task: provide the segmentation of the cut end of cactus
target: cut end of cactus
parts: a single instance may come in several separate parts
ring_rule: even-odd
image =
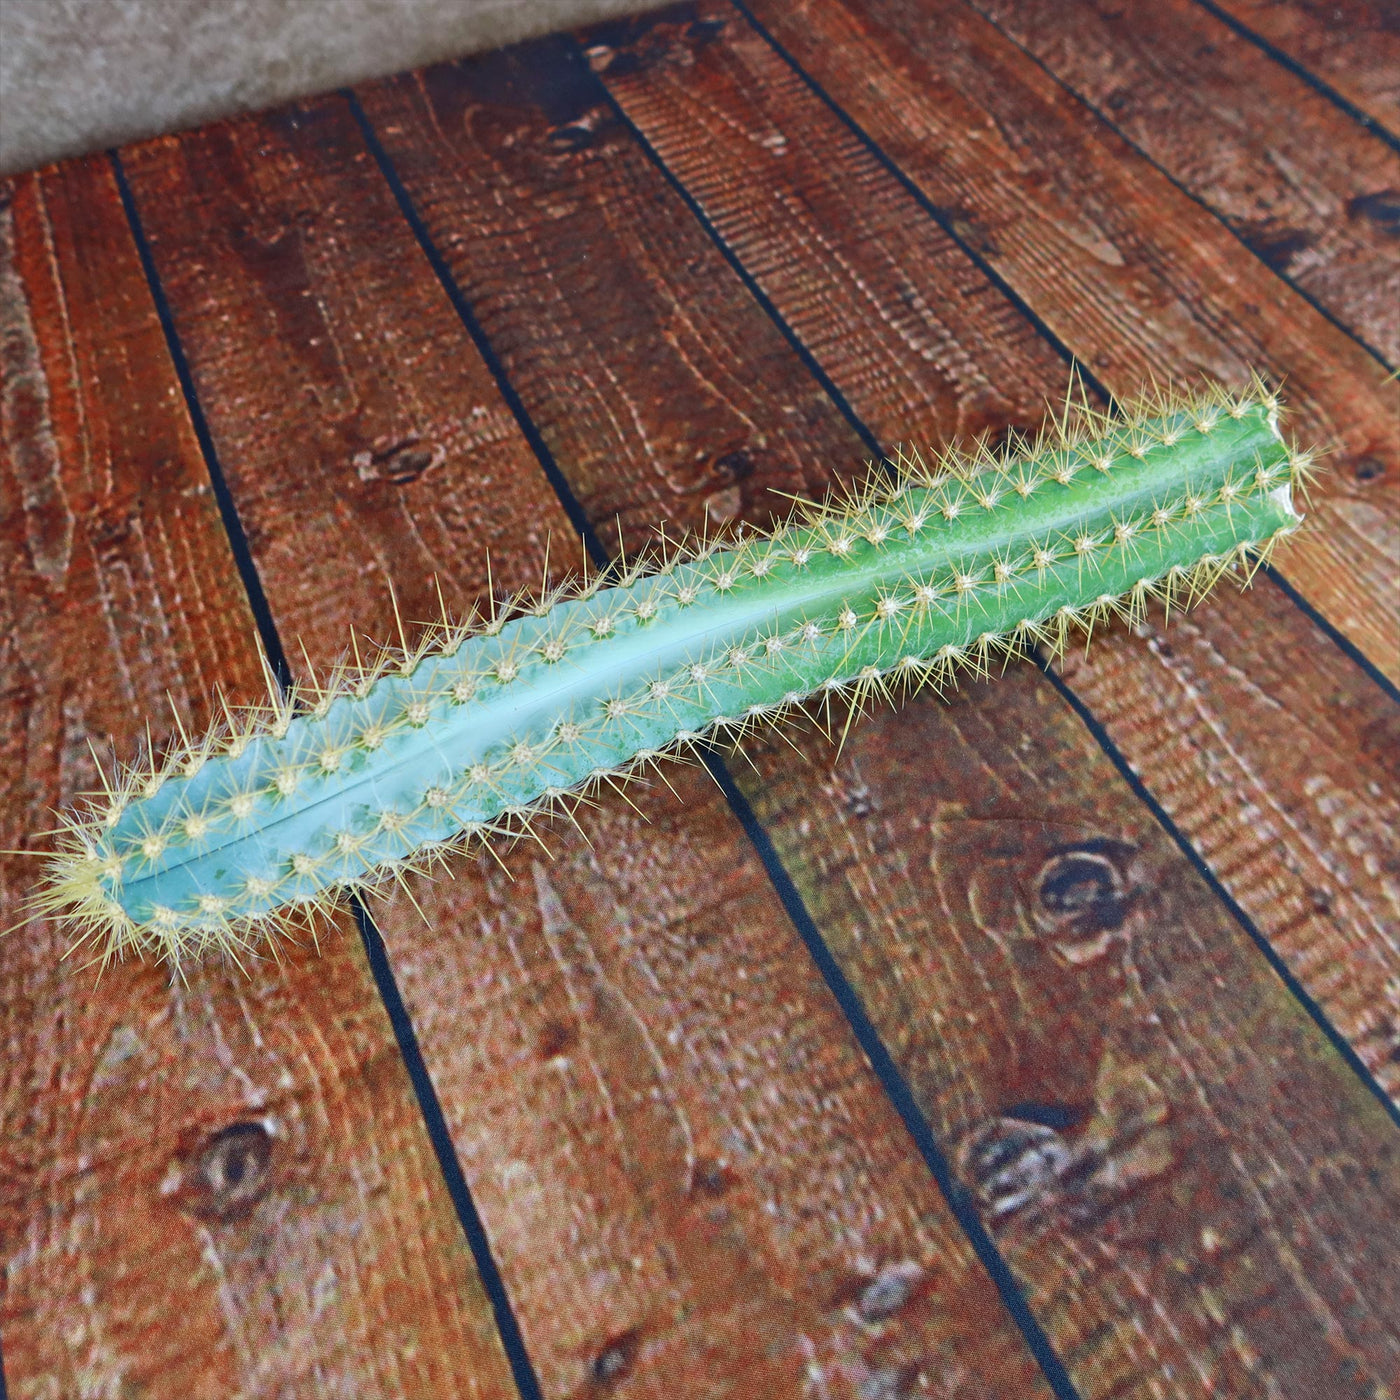
[[[1246,576],[1302,521],[1293,499],[1314,472],[1314,457],[1284,440],[1278,394],[1256,379],[1247,392],[1154,393],[1112,417],[1071,402],[1034,441],[924,457],[905,449],[861,487],[797,509],[778,529],[659,549],[612,576],[584,577],[459,623],[444,617],[412,645],[344,659],[328,676],[235,713],[207,734],[104,774],[103,788],[66,812],[29,914],[58,918],[100,962],[133,954],[174,963],[215,952],[240,960],[319,927],[345,898],[457,858],[465,846],[519,836],[536,818],[575,809],[668,758],[740,737],[802,708],[842,735],[867,701],[949,688],[963,674],[984,676],[1037,646],[1059,652],[1073,633],[1093,634],[1115,618],[1138,622],[1153,599],[1172,611],[1197,604],[1222,576],[1244,564]]]
[[[1294,522],[1300,524],[1304,518],[1301,512],[1296,509],[1293,499],[1293,485],[1291,481],[1286,481],[1277,487],[1270,493],[1270,497],[1281,512]]]

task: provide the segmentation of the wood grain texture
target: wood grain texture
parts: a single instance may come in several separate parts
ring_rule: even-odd
[[[1248,598],[1225,595],[1194,616],[1181,646],[1158,613],[1136,638],[1115,630],[1097,640],[1085,668],[1073,656],[1062,666],[1149,790],[1195,842],[1204,859],[1392,1095],[1400,1095],[1400,948],[1397,944],[1396,805],[1375,756],[1395,729],[1397,707],[1265,578]],[[591,60],[609,89],[816,357],[856,413],[881,440],[942,441],[946,388],[936,369],[925,381],[897,337],[912,287],[921,304],[942,309],[963,304],[972,267],[917,230],[933,223],[892,177],[872,174],[865,149],[730,6],[714,3],[603,27],[586,35]],[[960,336],[990,377],[1009,365],[1023,395],[1052,397],[1062,388],[1061,362],[1044,353],[1023,355],[1024,323],[993,340],[1004,319],[982,298],[979,339]],[[1339,820],[1350,838],[1338,843]]]
[[[1024,669],[942,705],[925,699],[854,728],[839,759],[814,738],[806,747],[824,779],[797,783],[781,743],[754,754],[761,775],[743,783],[822,930],[909,1080],[1083,1397],[1388,1397],[1400,1362],[1400,1293],[1391,1263],[1400,1244],[1400,1137],[1379,1103],[1347,1069],[1050,689]]]
[[[731,814],[701,774],[644,798],[652,826],[619,799],[586,819],[590,840],[564,826],[547,834],[552,863],[534,846],[503,855],[514,881],[489,856],[454,862],[452,881],[416,881],[406,896],[378,910],[393,964],[540,1382],[547,1396],[799,1395],[814,1375],[836,1395],[926,1374],[924,1393],[954,1396],[1045,1395],[1038,1369],[814,970]],[[227,252],[231,227],[257,246],[318,210],[336,262],[309,262],[304,290],[328,326],[355,325],[369,346],[388,344],[407,306],[455,380],[428,385],[438,416],[504,412],[474,350],[363,150],[343,102],[329,98],[288,118],[247,120],[217,133],[224,167],[256,171],[257,201],[212,181],[193,199],[182,182],[203,163],[209,132],[151,146],[131,161],[137,194],[221,454],[243,463],[232,488],[259,566],[298,555],[298,579],[268,590],[279,627],[301,635],[313,662],[333,656],[346,624],[383,637],[394,628],[388,596],[346,597],[331,566],[345,546],[328,512],[309,510],[292,463],[324,459],[325,424],[284,413],[274,434],[242,430],[279,415],[284,381],[266,370],[298,353],[298,331],[257,317],[287,292]],[[517,430],[496,451],[449,451],[434,470],[436,502],[404,489],[371,526],[402,599],[413,586],[414,541],[428,537],[443,501],[463,503],[451,554],[433,555],[449,605],[464,610],[484,595],[483,541],[497,541],[496,585],[509,588],[538,580],[544,532],[568,526]],[[511,278],[510,256],[540,257],[528,238],[503,240],[489,222],[503,209],[550,222],[563,196],[501,177],[500,161],[559,163],[549,128],[523,136],[485,102],[482,147],[464,141],[449,170],[452,180],[493,179],[494,195],[469,204],[447,245],[462,269],[512,293],[515,345],[566,355],[626,394],[650,390],[615,348],[600,356],[529,305],[530,296],[560,296],[584,325],[598,309],[594,292],[558,277]],[[402,366],[389,356],[357,363],[348,377],[361,399],[387,413]],[[634,267],[611,272],[641,319],[671,313]],[[606,191],[574,193],[568,237],[591,238]],[[301,370],[307,396],[332,398],[342,371],[325,359]],[[720,331],[695,309],[705,272],[688,271],[674,294],[705,336]],[[506,59],[472,65],[489,90]],[[744,337],[762,326],[753,310],[725,333]],[[366,437],[389,429],[369,413],[358,426]],[[677,390],[704,393],[671,370]]]
[[[1330,649],[1316,627],[1263,585],[1143,638],[1067,655],[1060,669],[1150,784],[1164,808],[1390,1095],[1400,1097],[1400,710],[1354,669],[1316,664]]]
[[[248,980],[229,967],[202,965],[172,987],[166,969],[127,963],[105,971],[62,959],[66,940],[52,925],[33,918],[0,941],[0,1238],[6,1378],[12,1395],[30,1400],[92,1395],[171,1397],[516,1395],[494,1326],[389,1025],[352,928],[317,960],[300,950]],[[208,720],[212,684],[247,699],[261,683],[252,623],[108,163],[96,158],[0,187],[0,303],[5,363],[0,498],[4,534],[0,662],[3,846],[25,846],[54,807],[97,781],[86,743],[109,735],[130,755],[141,716],[166,714],[166,694],[192,723]],[[0,922],[13,924],[33,872],[30,861],[4,859]]]
[[[841,371],[843,393],[879,393],[891,410],[875,429],[887,450],[912,435],[933,446],[1040,425],[1047,385],[1063,386],[1065,362],[943,229],[932,220],[766,42],[726,4],[680,5],[653,15],[596,26],[582,36],[590,67],[734,253],[819,365]]]
[[[1126,10],[1109,0],[1078,0],[1068,5],[1044,1],[972,0],[973,6],[1034,57],[1184,188],[1214,211],[1260,258],[1394,365],[1400,364],[1400,155],[1289,70],[1190,0],[1167,0]]]
[[[382,914],[408,1003],[433,1063],[456,1143],[485,1217],[547,1394],[587,1395],[607,1381],[625,1396],[677,1397],[923,1394],[957,1397],[1047,1394],[1043,1379],[817,974],[743,833],[703,772],[672,769],[665,788],[585,814],[586,837],[558,828],[544,834],[552,859],[528,847],[457,870],[455,882],[415,893],[430,927],[402,897]]]
[[[1217,7],[1295,61],[1394,134],[1400,134],[1400,18],[1391,0],[1212,0]]]
[[[740,777],[939,1131],[1085,1395],[1159,1395],[1166,1376],[1182,1395],[1381,1395],[1400,1355],[1389,1319],[1397,1299],[1383,1261],[1395,1242],[1398,1140],[1388,1120],[1041,678],[1026,670],[946,711],[928,702],[856,729],[851,768],[809,737],[810,764],[776,742],[758,751],[761,778]],[[563,85],[533,50],[528,70],[542,82],[532,103],[526,75],[471,63],[372,89],[364,99],[426,221],[472,296],[532,416],[555,425],[567,402],[596,424],[592,439],[549,439],[577,497],[636,519],[629,497],[654,500],[654,470],[625,471],[639,442],[661,443],[681,389],[657,326],[654,249],[671,247],[663,286],[674,289],[696,255],[678,236],[666,189],[643,166],[597,96],[569,109],[573,163],[538,156],[560,116],[547,104]],[[625,347],[611,363],[631,389],[632,418],[611,423],[567,393],[559,365],[595,359],[598,345]],[[550,239],[603,240],[610,268],[630,254],[632,301],[615,301],[582,257],[560,272]],[[792,357],[783,378],[767,359],[748,376],[771,405],[754,427],[781,421],[803,371]],[[537,885],[531,919],[577,929],[583,899],[559,897],[564,916]],[[557,295],[575,318],[564,342],[527,338]],[[690,421],[693,451],[728,428],[720,414]],[[714,351],[684,367],[703,384],[730,370]],[[537,210],[568,209],[568,230],[553,232]],[[495,285],[513,289],[512,315],[492,304]],[[552,271],[545,291],[521,270],[542,263]],[[830,429],[808,456],[833,452]],[[492,155],[477,185],[478,144]],[[1358,1215],[1334,1229],[1333,1208]],[[867,840],[852,834],[874,812]],[[1262,1105],[1276,1118],[1255,1130]]]
[[[780,4],[760,0],[751,10],[794,57],[914,181],[955,229],[1113,393],[1130,393],[1151,377],[1239,379],[1252,367],[1286,380],[1301,438],[1335,449],[1313,500],[1315,524],[1280,567],[1304,595],[1392,679],[1400,678],[1400,589],[1396,588],[1400,501],[1400,386],[1384,384],[1386,369],[1245,251],[1211,214],[1174,186],[981,17],[956,0]]]
[[[609,547],[622,535],[631,547],[646,542],[661,520],[694,531],[741,519],[760,524],[786,513],[788,504],[776,491],[805,496],[823,490],[831,464],[854,474],[865,452],[814,380],[790,373],[794,353],[729,269],[681,201],[665,193],[665,184],[609,108],[605,95],[562,39],[511,52],[491,65],[445,66],[365,89],[361,95],[416,202],[556,459],[597,463],[589,479],[573,485]],[[645,204],[651,217],[640,235],[636,215]]]
[[[488,551],[515,556],[516,585],[540,577],[549,532],[568,528],[512,416],[430,271],[342,100],[268,113],[252,127],[220,125],[134,147],[123,158],[181,336],[186,336],[192,373],[265,588],[297,622],[283,639],[294,665],[302,637],[322,664],[339,656],[361,614],[378,617],[392,578],[406,620],[439,613],[432,577],[465,570],[484,578]],[[328,543],[310,564],[300,533]],[[367,228],[373,231],[375,258],[356,257]]]

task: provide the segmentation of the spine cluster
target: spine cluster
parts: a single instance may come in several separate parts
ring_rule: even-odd
[[[1082,409],[1062,415],[1035,443],[924,462],[904,453],[859,490],[801,510],[774,532],[663,554],[616,579],[575,582],[464,625],[441,622],[413,649],[385,650],[368,665],[342,664],[329,679],[225,724],[217,731],[112,775],[103,791],[67,814],[37,907],[63,916],[106,957],[133,951],[173,959],[214,948],[235,953],[331,907],[342,892],[422,867],[470,838],[510,831],[701,740],[738,734],[815,698],[828,717],[837,699],[853,714],[868,697],[937,686],[1039,643],[1054,648],[1112,615],[1135,618],[1153,596],[1173,606],[1196,602],[1225,570],[1261,557],[1299,522],[1291,492],[1310,464],[1280,436],[1277,399],[1257,383],[1249,393],[1156,398],[1113,420]]]

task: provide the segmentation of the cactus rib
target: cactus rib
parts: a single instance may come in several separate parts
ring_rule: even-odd
[[[631,567],[618,582],[577,581],[468,625],[438,624],[414,650],[384,651],[368,667],[342,665],[327,683],[270,704],[166,755],[120,770],[105,788],[66,814],[35,908],[62,916],[106,958],[132,950],[174,960],[209,949],[237,952],[330,908],[341,892],[424,866],[468,838],[506,831],[702,739],[742,732],[816,696],[823,705],[937,686],[1040,642],[1053,649],[1110,614],[1136,619],[1151,596],[1188,606],[1231,567],[1261,558],[1300,522],[1291,497],[1311,462],[1280,435],[1278,398],[1257,381],[1246,394],[1154,395],[1116,418],[1068,409],[1034,442],[940,458],[930,469],[912,452],[853,492],[801,508],[775,531],[674,551]]]

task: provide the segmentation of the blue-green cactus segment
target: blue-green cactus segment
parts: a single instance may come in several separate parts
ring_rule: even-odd
[[[900,458],[901,475],[803,513],[778,531],[670,561],[612,587],[589,587],[468,635],[444,629],[442,644],[352,675],[305,714],[284,707],[254,727],[194,745],[157,770],[131,774],[110,801],[72,820],[49,900],[118,952],[128,945],[172,956],[207,945],[233,947],[281,912],[325,906],[339,888],[372,880],[468,834],[511,828],[540,808],[704,735],[752,725],[813,694],[856,695],[948,677],[1112,612],[1139,611],[1149,594],[1173,594],[1186,603],[1219,573],[1297,526],[1290,490],[1301,461],[1279,436],[1275,401],[1212,396],[1154,417],[1102,424],[1100,435],[1050,439],[1023,455],[923,470],[914,458]]]

